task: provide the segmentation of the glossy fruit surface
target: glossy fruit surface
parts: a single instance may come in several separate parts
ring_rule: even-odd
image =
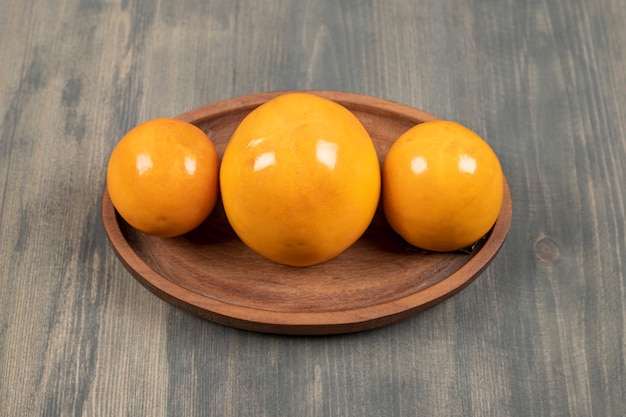
[[[461,249],[473,244],[486,234],[494,224],[499,214],[503,199],[504,178],[498,157],[487,143],[474,132],[455,122],[439,120],[422,123],[410,129],[395,141],[385,158],[383,166],[383,185],[382,198],[385,215],[392,228],[410,244],[424,249],[436,251],[451,251]]]
[[[203,222],[215,206],[218,194],[219,159],[213,144],[204,132],[192,124],[173,119],[161,118],[148,121],[134,128],[123,137],[115,147],[110,157],[107,169],[107,190],[114,206],[125,221],[135,228],[147,234],[164,237],[171,237],[183,234],[193,229]]]
[[[373,218],[380,197],[380,170],[378,158],[370,136],[357,118],[346,108],[332,101],[307,93],[287,93],[266,102],[247,115],[234,132],[223,155],[220,173],[220,185],[225,212],[232,227],[245,244],[258,253],[278,263],[296,266],[313,265],[333,258],[351,246],[364,232]]]

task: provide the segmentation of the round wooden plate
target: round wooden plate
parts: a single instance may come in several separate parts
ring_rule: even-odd
[[[512,215],[512,204],[509,187],[505,180],[504,204],[498,219],[491,232],[470,250],[451,253],[429,253],[409,246],[392,231],[380,209],[365,234],[350,248],[338,257],[319,265],[301,268],[275,264],[251,251],[237,237],[229,225],[220,202],[206,221],[197,229],[181,237],[167,239],[148,236],[133,229],[117,214],[105,189],[102,200],[102,218],[107,235],[117,255],[135,278],[157,296],[177,307],[197,316],[229,326],[261,332],[289,334],[331,334],[363,331],[396,322],[433,306],[458,292],[475,279],[495,257],[502,245],[508,232]],[[358,117],[371,135],[381,161],[396,138],[416,124],[437,118],[432,115],[404,105],[373,97],[342,92],[309,91],[344,105]],[[246,114],[259,105],[284,92],[271,92],[238,97],[215,103],[184,113],[176,118],[194,123],[208,134],[221,156],[234,129]]]

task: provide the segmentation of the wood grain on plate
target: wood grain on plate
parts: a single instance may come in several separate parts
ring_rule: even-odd
[[[512,207],[509,187],[505,182],[505,197],[502,211],[491,233],[469,252],[434,253],[417,250],[406,245],[390,228],[379,209],[370,227],[354,245],[336,258],[322,264],[304,268],[278,265],[251,251],[237,237],[229,225],[220,202],[206,221],[197,229],[181,237],[166,239],[149,236],[135,230],[123,221],[116,212],[105,189],[102,200],[102,216],[107,235],[118,256],[137,280],[162,299],[190,313],[225,325],[262,332],[293,334],[326,334],[362,331],[396,322],[433,306],[460,291],[481,273],[495,256],[504,242],[511,221]],[[395,139],[415,124],[437,118],[432,115],[407,106],[377,98],[342,92],[312,91],[312,93],[331,99],[347,107],[359,118],[371,135],[381,161]],[[195,124],[207,132],[221,156],[232,133],[242,118],[257,106],[283,92],[272,92],[239,97],[211,104],[182,114],[178,118]]]

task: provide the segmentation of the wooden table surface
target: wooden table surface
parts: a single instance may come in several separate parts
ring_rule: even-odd
[[[200,1],[0,0],[0,393],[0,416],[626,416],[626,19],[624,0],[432,1],[387,0],[353,1]],[[174,116],[201,105],[246,94],[287,89],[339,90],[384,98],[463,123],[485,137],[500,157],[513,196],[513,219],[507,242],[493,263],[474,283],[448,301],[402,322],[371,331],[338,336],[290,337],[239,330],[196,318],[160,300],[133,279],[114,254],[102,227],[100,205],[108,156],[119,138],[135,125],[152,118]]]

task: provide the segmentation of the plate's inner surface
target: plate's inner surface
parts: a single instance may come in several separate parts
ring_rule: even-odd
[[[450,275],[471,259],[472,254],[460,252],[452,254],[426,253],[407,246],[391,230],[379,212],[366,233],[348,250],[328,262],[305,268],[278,265],[254,253],[239,240],[228,224],[222,207],[219,203],[216,209],[202,226],[185,236],[169,239],[156,238],[138,232],[119,219],[122,232],[133,250],[153,269],[171,282],[201,295],[234,305],[263,310],[305,312],[339,311],[371,306],[373,302],[381,304],[398,299],[430,286]]]
[[[481,247],[476,247],[472,254],[462,252],[441,254],[423,252],[407,246],[391,229],[379,209],[369,229],[353,246],[336,258],[319,265],[303,268],[278,265],[254,253],[241,242],[229,225],[219,201],[212,214],[197,230],[178,238],[165,239],[148,236],[134,230],[117,216],[121,231],[130,246],[144,262],[161,275],[175,284],[203,296],[231,304],[254,309],[289,312],[329,312],[362,308],[395,300],[414,293],[444,279],[470,260]],[[407,119],[406,115],[396,115],[392,112],[342,103],[358,117],[371,135],[381,161],[396,138],[422,120]],[[241,120],[255,106],[248,106],[237,110],[208,116],[192,121],[208,134],[221,157],[232,132]]]

